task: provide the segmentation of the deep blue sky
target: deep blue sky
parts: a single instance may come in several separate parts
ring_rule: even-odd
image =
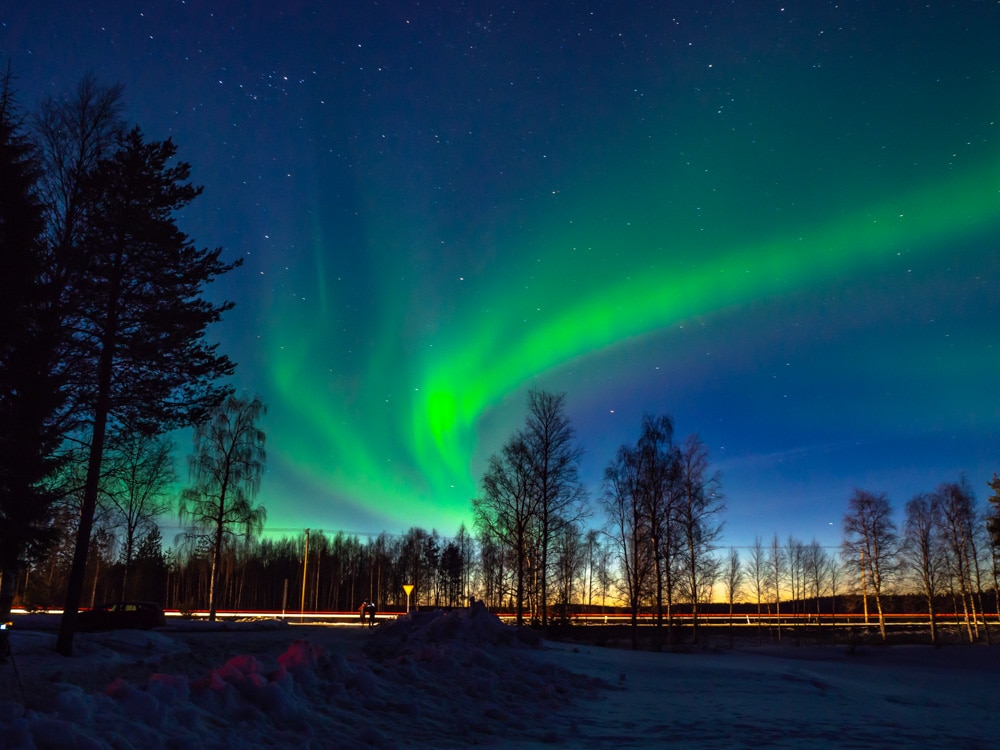
[[[1000,369],[1000,4],[987,2],[911,3],[549,3],[221,3],[172,0],[147,4],[35,2],[0,11],[0,55],[11,59],[23,105],[70,91],[85,73],[125,86],[128,117],[153,138],[173,138],[205,193],[178,221],[200,245],[220,246],[246,263],[211,291],[238,304],[214,335],[239,364],[235,385],[266,400],[269,468],[261,494],[272,528],[399,532],[415,524],[451,534],[465,520],[487,457],[522,423],[528,387],[563,391],[586,456],[582,474],[597,497],[601,473],[619,443],[635,440],[643,411],[674,415],[679,437],[699,432],[721,474],[728,505],[725,543],[742,545],[776,533],[836,545],[848,497],[855,487],[886,492],[899,508],[915,493],[966,474],[980,498],[1000,461],[997,373]]]

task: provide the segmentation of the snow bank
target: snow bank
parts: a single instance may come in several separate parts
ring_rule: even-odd
[[[366,648],[367,653],[383,658],[415,655],[418,651],[431,654],[441,645],[446,644],[452,649],[541,646],[541,639],[534,631],[506,626],[480,602],[474,602],[471,607],[451,610],[415,611],[394,621],[387,622],[375,632],[372,643]]]
[[[48,674],[63,681],[54,692],[37,690],[33,701],[0,700],[0,750],[58,748],[164,750],[203,748],[447,748],[492,745],[528,750],[552,746],[626,750],[664,747],[875,748],[884,746],[990,748],[1000,742],[1000,710],[994,695],[1000,647],[801,648],[780,646],[668,653],[637,652],[561,643],[541,644],[526,631],[507,627],[481,607],[447,612],[420,612],[375,627],[291,628],[205,632],[110,633],[81,640],[78,659],[51,656],[51,635],[16,632],[15,652],[23,673],[39,673],[43,658],[61,666]],[[78,670],[83,664],[111,679],[86,682]]]
[[[599,682],[567,674],[551,666],[522,656],[539,647],[538,640],[507,626],[481,606],[463,610],[412,614],[374,629],[363,652],[337,656],[306,640],[295,640],[276,658],[266,655],[238,655],[203,676],[155,673],[141,686],[116,678],[101,691],[88,694],[75,685],[64,684],[49,706],[28,709],[13,701],[0,702],[0,748],[31,750],[47,748],[139,748],[153,750],[193,746],[211,748],[299,747],[303,748],[461,746],[496,743],[517,737],[548,742],[557,738],[546,726],[546,715],[568,705],[574,693],[599,687]],[[167,633],[120,633],[107,637],[124,649],[147,648],[169,651],[177,649]]]

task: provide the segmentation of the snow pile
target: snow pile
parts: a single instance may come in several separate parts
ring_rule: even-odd
[[[0,748],[53,748],[165,750],[197,748],[448,748],[490,745],[529,750],[552,746],[627,750],[664,747],[874,748],[887,746],[989,748],[1000,742],[1000,725],[995,684],[1000,668],[1000,648],[972,646],[935,649],[923,647],[862,648],[773,646],[694,650],[688,653],[651,653],[554,642],[541,647],[526,631],[509,628],[480,607],[448,612],[420,612],[374,627],[288,627],[255,631],[248,624],[227,630],[93,634],[78,643],[79,656],[68,660],[51,654],[52,635],[15,629],[15,653],[27,690],[26,709],[11,678],[0,683]]]
[[[308,696],[293,676],[310,650],[308,644],[293,643],[274,670],[266,672],[254,656],[236,657],[200,680],[181,675],[154,674],[144,686],[133,686],[123,679],[116,679],[101,692],[88,695],[75,685],[63,685],[52,705],[45,710],[27,710],[9,700],[0,706],[0,746],[8,748],[62,748],[141,747],[146,749],[174,747],[194,741],[206,747],[224,747],[227,743],[227,733],[220,731],[228,725],[246,727],[259,737],[280,741],[283,733],[275,730],[277,721],[291,722],[308,714]]]
[[[526,655],[533,652],[530,642],[480,606],[464,611],[416,613],[372,630],[365,653],[332,654],[307,640],[295,640],[271,663],[267,656],[237,655],[202,677],[156,672],[141,686],[117,677],[102,690],[89,694],[74,684],[61,684],[54,700],[41,708],[27,708],[11,700],[0,702],[0,747],[13,749],[72,748],[139,748],[151,750],[193,746],[211,748],[299,747],[304,748],[462,746],[506,742],[517,737],[530,742],[557,742],[559,735],[547,727],[546,716],[570,706],[574,697],[593,696],[601,681],[573,675]],[[153,648],[163,652],[179,650],[167,633],[117,633],[112,636],[125,648]]]
[[[383,658],[408,655],[413,656],[420,652],[432,653],[436,647],[445,644],[456,649],[488,648],[501,646],[518,647],[540,647],[541,639],[534,631],[506,626],[480,602],[475,602],[467,609],[441,610],[412,612],[394,621],[386,623],[375,632],[373,640],[366,650],[370,654]]]

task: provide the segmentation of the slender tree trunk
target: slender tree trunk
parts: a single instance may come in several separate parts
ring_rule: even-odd
[[[978,554],[974,544],[971,544],[971,565],[970,576],[972,579],[972,589],[975,605],[977,609],[977,622],[980,615],[983,619],[983,629],[987,644],[991,645],[991,637],[983,599],[982,586],[982,574],[979,563]]]
[[[123,566],[121,596],[122,599],[129,599],[127,587],[128,581],[129,564],[127,559]]]
[[[674,623],[673,596],[675,583],[674,583],[671,558],[668,556],[664,562],[666,601],[667,629],[667,643],[673,643],[674,637]]]
[[[631,646],[632,650],[638,650],[638,617],[639,601],[634,595],[630,603],[631,613]]]
[[[864,550],[862,550],[861,555],[862,597],[863,601],[864,621],[866,629],[869,624],[869,616],[867,590],[868,570],[865,564],[865,557]]]
[[[977,607],[972,580],[971,568],[967,551],[964,553],[963,576],[963,595],[968,601],[968,610],[975,640],[979,641],[979,625]]]
[[[111,409],[111,389],[115,333],[111,330],[103,346],[99,360],[98,377],[98,390],[94,413],[94,421],[81,512],[72,564],[67,584],[67,591],[64,609],[56,642],[56,651],[65,656],[72,656],[78,610],[83,590],[90,541],[97,504],[99,485],[108,417]],[[114,321],[117,315],[117,284],[108,313],[108,321]]]
[[[729,598],[729,625],[728,629],[729,633],[729,644],[731,650],[734,645],[734,624],[733,620],[734,614],[734,601],[732,595]]]
[[[775,566],[775,613],[777,629],[777,640],[781,642],[781,626],[780,603],[781,599],[780,594],[780,567],[777,563]]]
[[[96,593],[101,567],[101,556],[100,545],[95,545],[94,566],[94,574],[91,587],[89,601],[89,606],[92,610],[96,603]]]
[[[959,611],[958,602],[958,596],[954,588],[954,582],[950,580],[949,584],[950,594],[953,602],[952,611],[956,617]],[[956,620],[956,626],[960,642],[964,640],[962,624]]]
[[[100,410],[95,422],[84,492],[84,498],[72,564],[67,584],[67,594],[56,643],[56,651],[65,656],[73,656],[73,640],[76,630],[76,618],[83,591],[84,580],[98,492],[98,485],[109,399],[106,394],[102,400],[106,408]]]
[[[321,583],[321,572],[322,558],[320,554],[317,555],[316,568],[314,578],[312,607],[314,611],[319,611],[319,594]]]
[[[524,617],[524,581],[525,575],[523,554],[519,554],[519,562],[516,574],[516,626],[522,626]]]
[[[887,639],[887,635],[881,595],[879,590],[876,588],[875,595],[875,599],[878,617],[879,626],[881,638],[884,643]]]
[[[15,561],[8,560],[2,566],[2,570],[0,570],[0,621],[6,622],[9,617],[13,604],[18,573],[18,567]]]
[[[542,532],[540,562],[540,571],[538,571],[540,576],[541,620],[541,624],[543,628],[547,626],[547,590],[548,553],[549,541],[549,517],[548,508],[544,506],[542,520]],[[547,493],[547,487],[543,484],[543,493]],[[547,506],[547,495],[543,494],[544,501]]]
[[[224,526],[221,522],[217,525],[213,549],[213,553],[210,571],[208,596],[209,602],[209,622],[216,622],[217,609],[216,594],[217,584],[221,562]],[[220,506],[225,502],[222,499]]]
[[[654,558],[654,568],[656,592],[656,613],[655,636],[654,647],[656,651],[662,650],[663,644],[663,580],[662,563],[659,540],[654,537],[652,547]]]
[[[692,635],[692,642],[697,644],[698,632],[698,585],[697,562],[697,555],[693,537],[688,533],[688,539],[689,567],[691,591]]]
[[[935,607],[932,594],[928,593],[927,596],[929,623],[931,645],[937,646],[937,632]]]
[[[633,555],[630,584],[631,632],[631,645],[633,650],[638,650],[638,611],[640,604],[640,582],[639,557],[640,541],[635,529],[633,529],[632,537],[633,551]]]
[[[762,644],[762,625],[761,621],[762,613],[762,605],[761,588],[758,584],[757,589],[757,620],[758,642]]]
[[[972,620],[970,616],[969,599],[964,579],[960,572],[960,577],[959,586],[960,584],[959,594],[962,605],[965,626],[970,643],[974,643],[975,639],[973,629]]]
[[[15,588],[14,599],[17,600],[19,594],[22,605],[26,598],[29,586],[29,580],[32,570],[32,566],[26,565],[24,568],[24,573],[23,582],[19,588]]]
[[[234,604],[235,610],[241,610],[244,605],[244,600],[246,585],[246,565],[238,565],[233,573],[234,577],[235,599]],[[239,560],[234,560],[235,564]]]

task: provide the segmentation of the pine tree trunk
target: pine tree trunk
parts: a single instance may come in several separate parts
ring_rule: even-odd
[[[77,614],[82,594],[94,518],[96,510],[107,423],[111,405],[111,387],[115,336],[112,329],[103,345],[99,362],[98,391],[94,412],[94,421],[80,519],[72,564],[67,584],[67,594],[56,643],[56,651],[65,656],[72,656]],[[108,315],[109,322],[115,320],[117,308],[115,290]]]
[[[6,622],[9,618],[14,600],[18,569],[16,564],[12,562],[6,562],[0,571],[0,621]]]

